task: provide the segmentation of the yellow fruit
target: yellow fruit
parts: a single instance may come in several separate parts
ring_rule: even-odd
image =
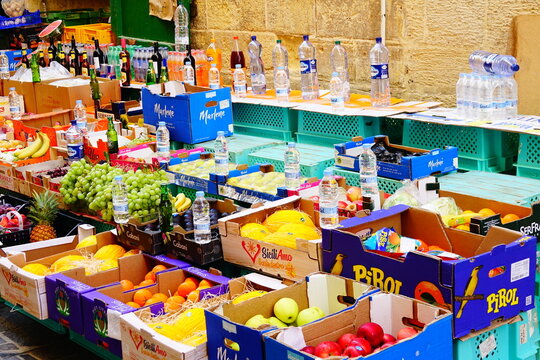
[[[488,208],[484,208],[477,212],[483,217],[487,217],[490,216],[497,214],[494,211]]]
[[[202,334],[197,334],[193,336],[189,337],[182,341],[182,343],[189,346],[196,347],[207,342],[207,337],[206,333]]]
[[[233,304],[237,304],[250,299],[253,298],[259,297],[267,293],[266,291],[250,291],[252,292],[245,293],[236,297],[232,301]]]
[[[455,227],[456,229],[466,231],[470,231],[470,225],[468,224],[462,224],[464,225],[459,225]]]
[[[128,251],[121,257],[126,257],[136,255],[142,253],[142,251],[138,249],[132,249]]]
[[[292,223],[301,224],[312,227],[316,227],[308,215],[302,212],[295,210],[278,210],[267,218],[263,223],[271,232],[277,232],[280,227],[286,224]]]
[[[179,334],[177,330],[177,328],[172,325],[164,323],[156,323],[152,324],[147,325],[158,333],[171,339],[177,341],[181,341],[179,340],[183,339],[178,336]]]
[[[48,267],[42,264],[28,264],[23,267],[22,270],[24,270],[33,274],[40,276],[44,276],[48,273],[49,269]]]
[[[99,267],[99,271],[104,271],[115,268],[118,268],[118,261],[114,259],[105,259],[107,260],[103,260]]]
[[[462,214],[474,214],[474,211],[468,210],[464,210]]]
[[[248,223],[241,227],[240,232],[242,237],[245,237],[256,240],[261,240],[265,237],[271,233],[264,225],[256,223]]]
[[[504,216],[501,219],[502,224],[504,224],[515,221],[519,220],[520,218],[518,215],[514,214],[508,214]]]
[[[76,249],[77,249],[89,246],[96,245],[97,243],[97,239],[95,235],[91,235],[82,240],[77,244]]]
[[[200,308],[193,308],[184,312],[178,316],[173,325],[177,332],[178,337],[181,339],[185,339],[192,336],[196,333],[201,332],[206,330],[206,325],[205,320],[204,309]]]
[[[50,272],[53,273],[58,273],[74,269],[81,266],[74,264],[66,264],[59,267],[56,267],[55,270],[52,270],[52,266]]]
[[[67,255],[57,260],[51,265],[50,270],[54,273],[67,270],[67,268],[73,268],[77,267],[76,263],[79,262],[86,260],[83,256],[79,255]],[[66,268],[63,270],[58,270],[61,268]]]
[[[110,259],[117,259],[123,256],[126,252],[124,248],[118,245],[106,245],[101,248],[95,253],[94,258],[97,259],[101,260]]]
[[[321,235],[318,230],[314,227],[307,226],[302,224],[291,223],[281,226],[278,230],[278,232],[284,232],[289,233],[295,235],[297,239],[312,240],[320,239]]]
[[[288,248],[296,249],[296,241],[297,237],[294,235],[290,233],[281,232],[277,232],[272,234],[271,234],[264,238],[263,241],[281,246],[290,247]]]

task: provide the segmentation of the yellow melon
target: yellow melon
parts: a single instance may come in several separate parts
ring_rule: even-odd
[[[290,233],[284,232],[277,232],[272,234],[271,234],[264,238],[263,241],[274,244],[287,247],[294,249],[296,249],[296,241],[297,237],[294,235]]]
[[[124,248],[119,245],[106,245],[101,248],[94,254],[94,258],[97,259],[101,260],[112,259],[117,259],[123,256],[126,252]]]
[[[314,227],[307,226],[302,224],[290,223],[282,226],[278,229],[278,232],[285,232],[294,235],[297,239],[312,240],[320,239],[321,235],[318,230]]]
[[[166,337],[176,341],[180,341],[182,338],[178,336],[177,329],[172,325],[166,323],[161,322],[150,324],[147,325],[158,333]]]
[[[106,259],[101,263],[99,267],[99,271],[104,271],[118,267],[118,261],[115,259]]]
[[[77,249],[89,246],[96,245],[97,243],[97,239],[95,235],[91,235],[82,240],[77,244],[76,249]]]
[[[264,225],[256,223],[248,223],[241,227],[240,232],[241,236],[256,240],[263,240],[264,238],[265,237],[271,233]]]
[[[314,223],[309,216],[305,213],[300,211],[294,210],[278,210],[268,217],[263,223],[271,232],[277,232],[280,227],[286,224],[292,223],[301,224],[311,227],[315,227]]]
[[[76,263],[86,260],[83,256],[79,255],[67,255],[57,260],[51,265],[50,269],[52,273],[60,272],[59,268],[63,268],[62,272],[63,271],[67,270],[69,268],[73,268],[77,267]]]
[[[45,265],[36,263],[37,264],[28,264],[26,265],[21,269],[39,276],[44,276],[49,272],[49,268]]]

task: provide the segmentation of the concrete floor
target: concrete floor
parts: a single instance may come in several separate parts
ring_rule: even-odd
[[[13,311],[1,302],[0,307],[0,359],[5,360],[85,360],[93,360],[98,358],[86,350],[70,341],[67,335],[61,335],[54,332],[33,320],[17,312]]]

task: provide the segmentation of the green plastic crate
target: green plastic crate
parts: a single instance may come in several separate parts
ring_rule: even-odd
[[[250,135],[260,136],[268,138],[290,141],[294,139],[294,132],[296,132],[298,125],[298,113],[289,108],[256,104],[233,103],[233,120],[235,133]]]
[[[91,352],[100,358],[106,360],[118,360],[122,359],[113,354],[107,350],[96,345],[90,342],[85,338],[81,335],[75,332],[70,330],[69,335],[70,340]]]
[[[7,301],[3,300],[4,305],[24,315],[49,329],[58,334],[67,334],[68,332],[67,328],[61,325],[57,322],[50,319],[41,320],[32,315],[28,313],[18,306],[14,305]]]
[[[302,144],[297,144],[297,148],[300,154],[301,174],[306,177],[311,177],[322,178],[324,170],[325,169],[334,165],[334,151],[333,149],[317,146]],[[274,166],[275,171],[284,172],[284,154],[286,150],[286,146],[282,145],[264,149],[251,153],[248,158],[248,165],[263,164],[270,164]]]
[[[236,134],[227,138],[229,153],[229,161],[236,164],[248,164],[248,155],[253,152],[261,149],[278,145],[283,145],[284,141],[282,141],[259,137]],[[184,144],[185,149],[193,149],[201,146],[206,151],[214,153],[214,141],[210,141],[198,144]]]
[[[378,182],[379,190],[383,191],[388,194],[392,194],[396,192],[400,188],[404,185],[401,181],[382,177],[378,177]],[[338,167],[333,167],[334,175],[341,176],[345,178],[348,185],[353,186],[360,186],[360,176],[358,172],[342,169]]]
[[[329,147],[334,148],[335,144],[339,144],[346,141],[350,141],[352,137],[347,140],[337,137],[318,135],[299,133],[299,131],[296,135],[296,139],[298,143]]]
[[[382,118],[381,127],[381,134],[386,135],[389,137],[391,143],[396,144],[401,144],[403,139],[404,120],[400,119],[388,118]]]
[[[520,146],[516,166],[518,176],[540,179],[540,136],[527,134],[519,134]]]
[[[238,125],[234,124],[234,133],[246,135],[251,136],[264,136],[265,138],[286,141],[295,141],[295,133],[291,131],[286,131],[271,129],[257,128],[259,127]]]
[[[429,150],[446,146],[454,146],[459,148],[459,168],[465,170],[474,170],[496,172],[502,172],[512,169],[513,160],[517,155],[518,143],[514,134],[504,132],[473,127],[445,125],[411,120],[404,120],[403,139],[403,145]]]
[[[62,20],[65,26],[70,26],[83,25],[101,22],[100,19],[107,19],[111,14],[106,12],[102,9],[98,10],[91,9],[89,8],[87,9],[76,9],[64,11],[50,11],[43,13],[42,11],[41,16],[44,22],[50,23],[57,20]]]

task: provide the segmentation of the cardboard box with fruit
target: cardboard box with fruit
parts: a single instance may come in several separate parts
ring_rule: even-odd
[[[451,146],[442,149],[426,150],[399,145],[390,144],[388,136],[379,135],[365,139],[359,138],[353,138],[353,141],[335,145],[335,162],[336,166],[346,169],[359,172],[360,168],[360,157],[364,144],[374,144],[371,148],[377,157],[378,176],[399,180],[408,179],[414,180],[435,174],[443,174],[457,170],[458,156],[458,148]]]
[[[509,318],[534,307],[536,243],[536,238],[524,236],[517,232],[495,226],[484,236],[446,227],[436,213],[422,209],[398,205],[389,209],[374,212],[369,217],[348,219],[341,222],[342,228],[323,231],[323,269],[328,272],[355,279],[378,287],[385,291],[402,294],[419,300],[423,300],[454,311],[454,337],[459,337],[488,326],[497,318]]]
[[[382,292],[378,292],[367,297],[360,298],[354,306],[299,328],[281,329],[265,334],[265,347],[266,359],[279,360],[295,359],[302,360],[325,358],[336,359],[352,359],[368,357],[375,360],[387,359],[452,360],[452,312],[406,297]]]
[[[265,360],[265,354],[263,334],[277,328],[285,328],[289,326],[302,326],[316,320],[345,309],[357,299],[373,291],[373,287],[340,277],[321,273],[317,273],[309,276],[302,281],[283,289],[270,292],[239,303],[233,301],[226,303],[212,311],[206,311],[206,327],[213,330],[208,335],[208,359],[213,360],[223,359],[254,360]]]

